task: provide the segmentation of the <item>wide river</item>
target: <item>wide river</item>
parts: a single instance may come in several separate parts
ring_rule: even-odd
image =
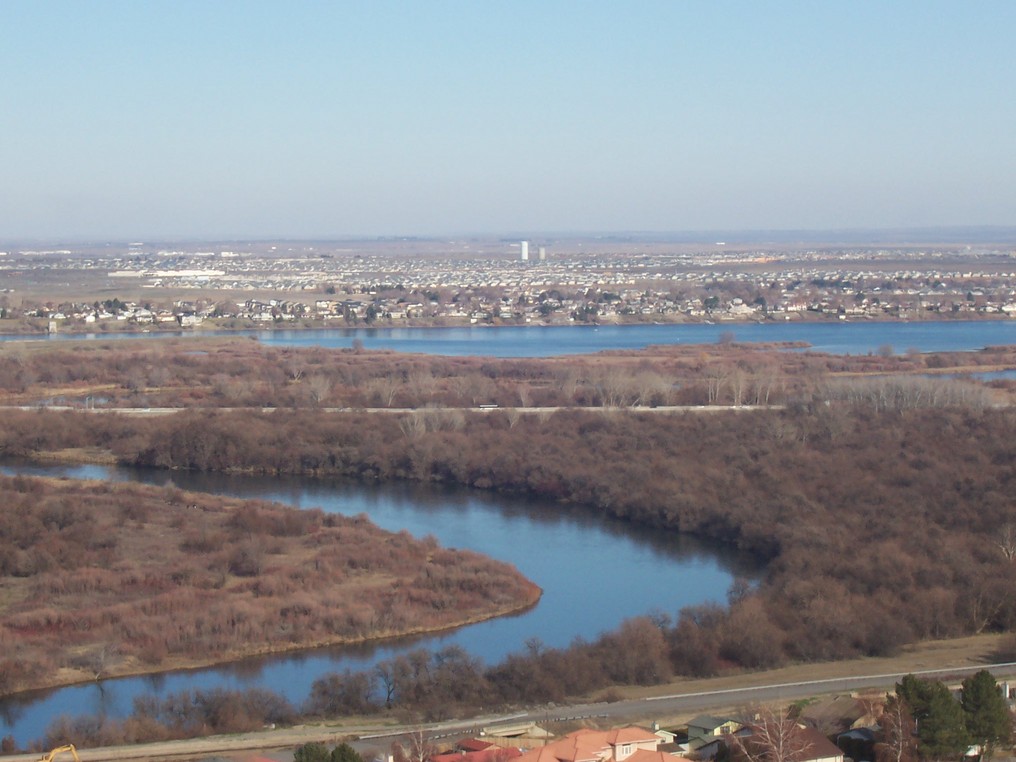
[[[756,575],[752,562],[732,552],[709,547],[690,539],[583,515],[580,511],[527,500],[503,498],[469,490],[400,485],[374,487],[302,478],[239,477],[89,466],[62,468],[9,464],[2,471],[156,483],[172,482],[182,488],[239,496],[262,498],[349,515],[365,513],[380,526],[395,531],[405,529],[417,536],[433,535],[445,546],[473,549],[512,563],[544,589],[540,604],[520,615],[495,619],[438,635],[365,647],[321,649],[285,656],[255,659],[216,668],[103,681],[10,699],[2,707],[2,736],[11,733],[21,744],[41,737],[49,721],[62,714],[104,713],[115,717],[129,713],[135,695],[161,695],[186,689],[265,687],[287,696],[297,706],[308,696],[313,680],[329,672],[361,668],[406,649],[458,644],[490,663],[523,648],[527,639],[537,637],[549,646],[565,646],[578,637],[590,639],[630,617],[658,611],[674,616],[682,606],[724,599],[734,574]]]
[[[70,339],[116,339],[120,338],[201,335],[219,336],[226,335],[256,336],[264,344],[276,346],[315,346],[349,348],[358,340],[364,348],[459,356],[535,357],[594,352],[609,349],[636,349],[655,344],[691,344],[714,343],[727,333],[740,342],[807,342],[817,351],[839,354],[866,354],[888,346],[901,353],[912,348],[923,352],[973,350],[989,345],[1016,344],[1016,319],[1001,320],[902,322],[851,322],[847,321],[632,325],[588,326],[513,326],[445,328],[368,328],[249,331],[228,333],[215,331],[134,333],[58,334],[51,336],[0,336],[0,340],[37,339],[55,341]]]
[[[693,541],[581,515],[562,508],[467,491],[447,491],[407,486],[366,487],[314,480],[215,476],[173,473],[172,481],[183,488],[278,500],[301,507],[317,506],[348,515],[366,513],[383,528],[433,535],[445,546],[470,548],[512,563],[544,589],[543,600],[527,613],[466,627],[444,635],[368,647],[319,650],[283,657],[253,660],[218,668],[107,681],[11,699],[1,706],[0,734],[13,734],[20,744],[41,736],[47,724],[58,715],[104,712],[116,717],[129,713],[133,697],[146,693],[163,694],[190,688],[263,686],[280,692],[298,704],[308,695],[312,680],[330,671],[362,668],[407,648],[457,643],[491,663],[520,648],[533,636],[552,646],[564,646],[577,637],[592,638],[628,617],[658,611],[673,615],[683,606],[723,599],[733,574],[754,574],[749,563],[724,550],[704,547]],[[729,333],[739,342],[805,341],[816,350],[842,354],[866,354],[890,345],[896,352],[976,350],[985,346],[1016,343],[1016,320],[859,323],[855,322],[536,327],[408,328],[248,331],[266,345],[348,347],[360,341],[365,348],[434,354],[532,357],[645,347],[649,345],[712,343]],[[171,478],[167,473],[86,467],[43,470],[77,478],[128,479],[161,483]],[[47,340],[71,338],[101,339],[193,335],[188,333],[98,334],[79,336],[59,334]],[[201,332],[196,335],[226,335],[219,332]]]

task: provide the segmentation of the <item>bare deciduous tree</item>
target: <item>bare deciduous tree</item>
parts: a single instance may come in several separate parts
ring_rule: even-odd
[[[529,386],[524,383],[520,383],[517,388],[517,392],[520,404],[523,407],[531,407],[531,391]]]
[[[1012,561],[1016,558],[1016,526],[1012,523],[1007,523],[1001,527],[996,543],[1007,560]]]
[[[333,386],[332,380],[323,375],[316,375],[308,379],[307,384],[308,391],[312,400],[315,404],[319,404],[325,400],[331,393]]]
[[[375,396],[383,407],[391,407],[400,386],[399,382],[391,374],[372,379],[366,384],[366,391]]]
[[[421,727],[407,735],[405,744],[396,741],[392,746],[392,757],[394,762],[430,762],[438,750],[426,737]]]
[[[643,371],[632,378],[632,385],[634,398],[632,402],[633,406],[649,406],[655,401],[661,401],[664,405],[668,401],[667,397],[671,389],[671,383],[661,375],[653,371]]]
[[[713,405],[718,404],[724,388],[726,386],[728,378],[728,370],[717,366],[712,366],[707,371],[705,375],[707,383],[707,398],[708,404]]]
[[[427,423],[423,411],[415,410],[399,419],[399,425],[400,429],[407,438],[418,438],[427,432]]]
[[[804,728],[791,718],[786,710],[764,705],[748,712],[752,720],[745,726],[751,731],[749,736],[734,735],[733,742],[736,750],[749,762],[798,762],[804,758],[812,745],[803,732]]]
[[[409,376],[407,382],[408,386],[420,396],[421,400],[432,396],[436,389],[437,383],[431,371],[422,370],[414,370]]]
[[[895,696],[888,696],[879,723],[881,730],[881,738],[875,749],[877,762],[912,762],[917,758],[916,737],[916,724],[905,701]]]

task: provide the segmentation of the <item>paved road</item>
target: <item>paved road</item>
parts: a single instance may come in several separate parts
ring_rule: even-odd
[[[579,705],[567,708],[566,716],[595,716],[621,721],[648,717],[684,714],[718,708],[764,703],[781,703],[822,694],[843,693],[868,689],[889,690],[906,674],[946,681],[959,680],[982,669],[990,669],[998,680],[1016,675],[1016,662],[991,665],[864,675],[716,690],[655,696],[633,700],[608,703]],[[538,721],[548,717],[546,710],[524,715],[527,720]]]
[[[624,412],[657,414],[668,413],[710,413],[727,411],[746,412],[783,409],[783,405],[697,405],[693,406],[621,407],[581,407],[577,406],[561,407],[492,407],[486,406],[460,407],[386,408],[299,408],[298,410],[319,413],[367,413],[396,414],[460,411],[485,413],[516,412],[523,414],[543,414],[566,410],[577,410],[593,412]],[[270,413],[280,408],[269,407],[92,407],[45,405],[0,406],[0,410],[11,410],[34,411],[38,410],[83,412],[101,414],[116,414],[136,416],[156,416],[169,415],[189,410],[232,412],[249,412],[254,411]],[[295,410],[292,408],[281,408],[283,410]]]

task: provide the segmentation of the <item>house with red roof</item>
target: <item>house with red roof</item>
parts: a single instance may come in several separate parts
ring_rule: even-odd
[[[635,726],[629,727],[606,731],[587,729],[575,731],[554,742],[527,752],[518,758],[518,762],[673,762],[673,756],[657,751],[662,739],[651,731]]]
[[[522,753],[521,749],[514,747],[500,747],[490,742],[477,739],[466,738],[458,741],[452,750],[431,756],[431,762],[505,762],[520,757]]]

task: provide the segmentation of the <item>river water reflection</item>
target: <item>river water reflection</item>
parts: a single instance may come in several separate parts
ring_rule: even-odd
[[[301,479],[267,479],[174,473],[171,478],[183,488],[278,500],[302,507],[318,506],[346,514],[366,513],[383,528],[435,535],[445,546],[470,548],[513,563],[545,590],[542,601],[531,611],[416,641],[312,651],[280,658],[250,660],[218,668],[111,681],[62,689],[38,697],[20,697],[3,705],[1,734],[11,733],[21,743],[40,737],[49,721],[58,715],[103,712],[119,717],[129,712],[134,696],[199,688],[264,686],[301,703],[317,676],[331,671],[360,668],[417,644],[435,648],[456,642],[489,662],[522,648],[525,640],[535,635],[551,646],[564,646],[577,637],[590,638],[617,625],[622,619],[656,610],[672,614],[684,606],[723,598],[734,573],[754,573],[749,562],[686,538],[673,537],[536,503],[458,490],[438,490],[407,486],[366,487]],[[976,350],[989,345],[1016,343],[1016,320],[958,322],[702,324],[575,327],[396,328],[245,332],[274,346],[351,347],[356,340],[367,348],[435,354],[529,357],[643,347],[653,344],[713,343],[729,332],[736,341],[761,342],[805,341],[818,351],[864,355],[890,345],[896,352]],[[168,473],[87,468],[43,469],[77,478],[130,479],[159,483],[170,480]],[[181,335],[239,335],[210,331],[193,333],[56,335],[45,340],[72,338],[112,339]],[[0,336],[0,341],[39,337]]]
[[[724,599],[733,575],[757,573],[750,560],[693,540],[585,515],[580,511],[530,500],[504,498],[464,489],[441,489],[415,485],[366,486],[312,479],[212,475],[89,466],[60,468],[13,465],[3,471],[175,484],[184,489],[271,500],[348,515],[366,513],[378,526],[395,531],[405,529],[417,536],[434,535],[443,546],[469,548],[512,563],[545,590],[539,605],[526,612],[465,627],[449,633],[374,646],[320,649],[282,657],[252,659],[218,668],[114,680],[56,690],[46,695],[9,701],[4,708],[2,734],[12,733],[20,743],[40,737],[49,721],[58,715],[103,712],[115,717],[129,713],[133,697],[148,693],[165,694],[186,689],[263,687],[279,692],[298,705],[308,696],[312,682],[326,672],[360,668],[412,647],[438,648],[455,643],[490,663],[521,649],[528,638],[538,637],[549,646],[566,646],[577,637],[592,639],[629,617],[657,611],[673,615],[683,606]]]

